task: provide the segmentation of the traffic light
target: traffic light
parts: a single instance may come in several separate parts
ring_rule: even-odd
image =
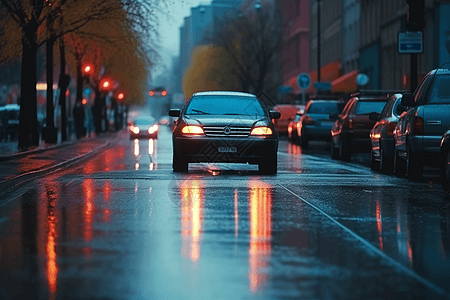
[[[425,0],[406,0],[408,8],[407,11],[407,30],[410,31],[421,31],[424,29],[425,25]]]
[[[82,73],[83,71],[83,76],[89,76],[93,75],[94,70],[94,66],[91,64],[85,64],[84,66],[83,64]]]
[[[120,101],[124,99],[124,93],[119,93],[117,96],[118,100]]]

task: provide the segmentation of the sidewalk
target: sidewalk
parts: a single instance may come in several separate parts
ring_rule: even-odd
[[[120,135],[122,131],[116,132],[108,132],[96,137],[87,137],[79,140],[75,140],[48,145],[43,142],[38,148],[23,152],[17,151],[17,142],[0,143],[0,195],[10,188],[24,183],[33,178],[62,168],[74,163],[79,160],[93,154],[103,148],[109,145],[110,141],[114,139]]]

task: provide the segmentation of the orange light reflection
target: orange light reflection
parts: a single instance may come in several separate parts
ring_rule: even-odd
[[[139,156],[140,151],[139,150],[139,141],[140,140],[136,139],[134,141],[134,154],[136,157]]]
[[[58,220],[55,212],[55,208],[58,197],[58,193],[54,186],[46,186],[47,216],[46,225],[47,229],[46,242],[46,257],[47,261],[46,264],[47,278],[49,289],[51,295],[51,299],[54,299],[56,294],[57,288],[58,267],[57,264],[57,254],[55,248],[56,247],[57,229]]]
[[[181,225],[182,245],[181,254],[185,257],[189,257],[192,262],[197,262],[200,257],[200,245],[202,221],[203,196],[202,185],[197,179],[190,182],[183,182],[180,188],[181,193]]]
[[[234,198],[234,212],[235,230],[235,234],[236,238],[238,236],[239,224],[238,206],[238,189],[235,189]]]
[[[380,250],[384,251],[383,250],[383,246],[382,229],[382,224],[381,209],[379,200],[377,200],[376,205],[376,213],[377,229],[379,236]]]
[[[94,208],[93,199],[94,183],[92,179],[88,179],[83,181],[84,199],[85,197],[83,216],[84,214],[84,222],[85,226],[84,229],[84,233],[85,241],[88,242],[92,241],[93,233],[92,228]],[[89,256],[91,252],[89,247],[85,247],[84,252],[86,256]]]
[[[250,226],[249,264],[249,285],[250,291],[254,293],[265,285],[268,276],[265,269],[268,264],[268,260],[271,254],[271,218],[272,196],[272,185],[258,181],[251,181],[249,184],[250,189],[249,200]]]

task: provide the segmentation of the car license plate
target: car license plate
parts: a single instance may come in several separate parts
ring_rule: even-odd
[[[224,152],[233,153],[237,152],[237,148],[236,147],[232,147],[226,146],[228,147],[223,146],[219,146],[218,148],[218,152]]]

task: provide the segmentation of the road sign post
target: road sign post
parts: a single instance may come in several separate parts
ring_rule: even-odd
[[[311,79],[308,73],[300,73],[297,78],[297,83],[300,88],[302,92],[302,105],[305,105],[306,99],[305,100],[305,95],[306,89],[308,89],[310,87],[311,83]]]

